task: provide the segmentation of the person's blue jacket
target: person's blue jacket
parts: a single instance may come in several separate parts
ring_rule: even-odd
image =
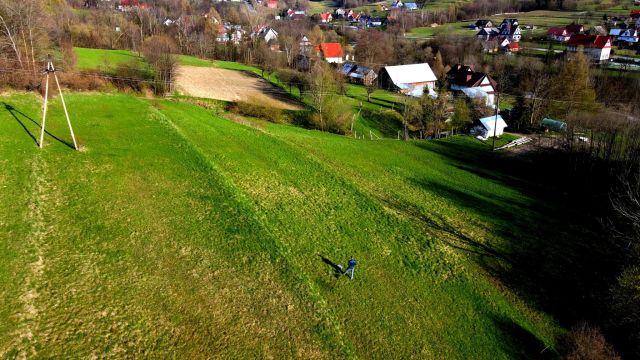
[[[355,268],[356,264],[357,264],[356,260],[352,257],[349,261],[348,264],[348,268],[346,269],[351,269]]]

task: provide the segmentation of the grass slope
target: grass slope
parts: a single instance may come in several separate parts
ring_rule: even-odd
[[[0,163],[0,229],[0,357],[80,355],[172,357],[292,357],[315,358],[356,357],[487,358],[536,357],[545,346],[552,346],[561,329],[548,317],[531,307],[487,276],[462,252],[453,247],[463,238],[483,243],[515,241],[506,229],[513,220],[519,226],[518,237],[532,230],[530,225],[513,219],[512,211],[534,216],[531,199],[511,187],[453,163],[447,155],[451,145],[481,154],[487,145],[472,139],[432,142],[362,141],[281,125],[265,124],[256,129],[216,117],[210,111],[183,103],[141,99],[118,95],[70,94],[68,102],[83,152],[72,152],[59,104],[52,104],[44,150],[36,148],[40,102],[32,94],[4,97],[0,114],[0,152],[6,155]],[[359,260],[355,280],[336,279],[319,255],[343,264],[351,254]]]
[[[103,49],[81,48],[75,47],[74,52],[77,59],[76,68],[80,70],[99,70],[107,72],[112,72],[119,64],[134,63],[140,66],[144,65],[144,61],[143,58],[128,50],[109,50]]]
[[[386,109],[400,109],[403,98],[397,94],[381,89],[376,90],[371,97],[372,101],[368,103],[365,88],[359,85],[348,84],[346,95],[339,98],[346,103],[354,115],[354,129],[357,134],[364,134],[369,136],[369,132],[379,137],[395,138],[401,127],[400,123],[376,123],[362,115],[358,116],[361,103],[364,110],[372,111]],[[77,69],[85,70],[103,71],[107,73],[113,72],[117,65],[133,61],[138,61],[140,66],[144,67],[144,60],[132,52],[125,50],[113,50],[78,48],[74,48],[77,58]],[[281,88],[288,93],[291,88],[279,80],[277,74],[263,74],[262,70],[256,67],[235,62],[218,60],[209,60],[181,54],[178,58],[180,65],[207,67],[216,67],[229,70],[242,71],[261,77],[268,75],[264,78],[274,85]],[[300,96],[298,89],[293,88],[290,95],[298,100]],[[305,104],[310,105],[311,99],[307,96],[302,100]]]

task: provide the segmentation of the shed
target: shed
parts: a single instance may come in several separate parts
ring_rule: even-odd
[[[495,135],[500,137],[504,133],[504,129],[508,126],[501,116],[497,115],[498,116],[492,115],[494,116],[489,116],[484,118],[478,119],[483,128],[478,135],[479,135],[486,139]]]

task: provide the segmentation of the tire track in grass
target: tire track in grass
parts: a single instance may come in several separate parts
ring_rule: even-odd
[[[212,171],[220,175],[221,182],[225,184],[235,196],[234,200],[243,206],[254,215],[256,220],[275,248],[276,253],[271,255],[277,260],[284,262],[284,268],[286,272],[286,276],[297,278],[297,282],[305,285],[308,294],[316,306],[313,307],[322,320],[324,326],[321,330],[322,334],[330,339],[330,343],[326,344],[327,349],[340,353],[342,358],[357,358],[353,349],[353,345],[346,341],[346,337],[337,320],[331,315],[327,301],[322,296],[320,291],[298,266],[288,260],[293,257],[288,247],[278,240],[277,236],[265,225],[267,222],[263,215],[255,210],[246,196],[227,173],[221,169],[204,153],[200,147],[193,143],[183,131],[166,115],[154,108],[151,110],[160,118],[181,138],[188,144],[202,161],[210,166]]]
[[[29,358],[37,355],[37,334],[40,318],[40,311],[38,304],[41,294],[39,290],[46,268],[47,236],[53,231],[54,225],[47,220],[47,213],[51,213],[52,201],[55,208],[57,196],[54,188],[47,179],[47,165],[39,154],[33,158],[31,172],[32,184],[30,200],[28,204],[28,215],[26,220],[31,224],[31,230],[25,239],[24,246],[25,256],[32,259],[26,270],[22,293],[19,299],[22,304],[22,308],[16,316],[19,320],[19,325],[14,335],[14,341],[7,350],[17,352],[17,358]],[[0,356],[5,355],[0,352]]]

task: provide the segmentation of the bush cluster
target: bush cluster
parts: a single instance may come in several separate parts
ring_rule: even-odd
[[[245,116],[263,119],[275,123],[282,123],[287,122],[288,119],[281,109],[262,105],[254,102],[240,101],[230,104],[226,110]]]

